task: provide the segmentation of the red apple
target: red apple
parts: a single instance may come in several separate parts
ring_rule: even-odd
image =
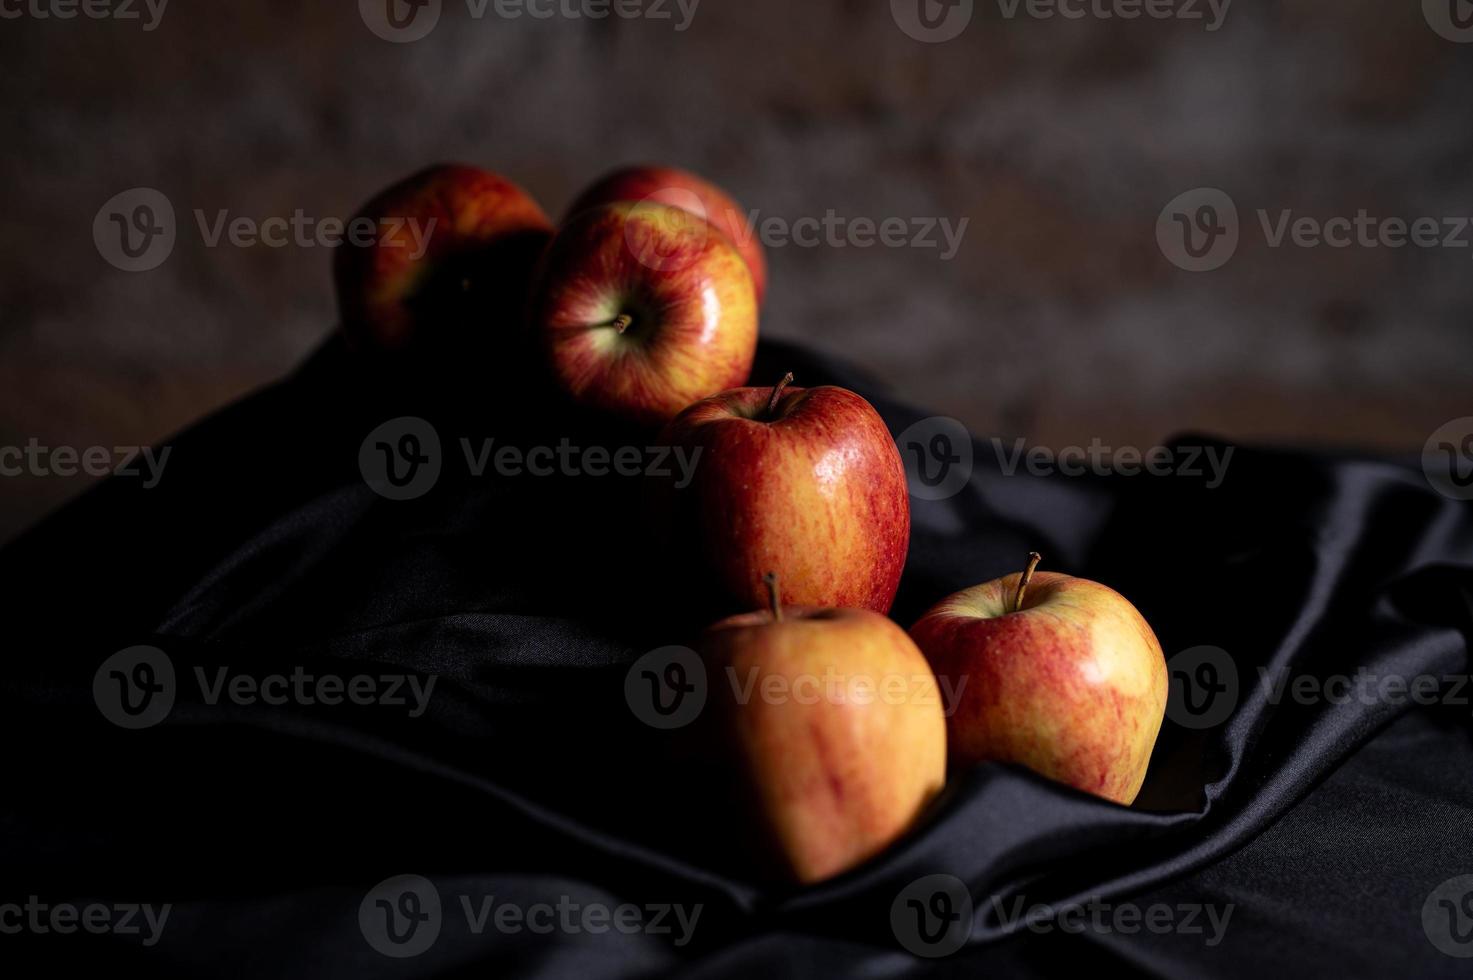
[[[692,402],[747,380],[755,353],[758,321],[751,277],[735,247],[701,218],[679,209],[656,203],[621,202],[581,211],[559,230],[544,258],[534,295],[531,324],[538,343],[542,346],[555,382],[575,403],[642,424],[660,426]]]
[[[351,346],[358,349],[397,350],[411,345],[438,344],[461,338],[485,338],[501,329],[513,336],[524,313],[528,285],[539,256],[553,230],[543,210],[520,188],[495,173],[464,165],[439,165],[419,172],[378,195],[355,216],[348,228],[372,229],[335,249],[334,270],[342,325]]]
[[[849,869],[883,849],[912,825],[923,807],[944,786],[946,762],[945,722],[938,686],[922,654],[900,628],[886,617],[867,610],[777,606],[775,598],[771,610],[735,616],[713,625],[703,637],[702,651],[727,744],[734,752],[764,830],[793,877],[807,884]]]
[[[592,207],[619,201],[652,201],[674,206],[703,217],[734,244],[746,262],[752,275],[757,302],[761,304],[765,297],[767,278],[766,262],[762,246],[747,216],[733,199],[717,186],[691,173],[670,167],[636,166],[618,170],[605,176],[581,195],[568,211],[570,216]]]
[[[1032,574],[1039,556],[1032,554],[1026,571],[955,593],[928,611],[909,631],[945,687],[955,693],[948,722],[948,739],[954,763],[967,765],[990,760],[1020,763],[1050,778],[1122,804],[1131,804],[1142,785],[1168,700],[1168,676],[1162,650],[1149,625],[1131,603],[1110,588],[1088,580],[1055,573]]]
[[[883,420],[864,398],[843,388],[826,386],[809,389],[787,387],[791,374],[775,388],[737,388],[687,407],[664,432],[660,444],[682,448],[697,461],[687,487],[670,486],[662,493],[656,515],[674,552],[670,562],[684,574],[697,571],[736,608],[756,608],[764,602],[763,573],[775,570],[781,577],[784,602],[799,605],[864,608],[885,614],[893,602],[908,551],[910,518],[906,476],[899,452]]]

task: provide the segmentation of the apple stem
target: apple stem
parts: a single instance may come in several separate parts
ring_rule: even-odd
[[[795,375],[791,372],[787,372],[784,376],[773,389],[767,407],[767,413],[771,416],[775,411],[782,393],[787,386],[793,382]]]
[[[1013,602],[1013,612],[1021,611],[1026,589],[1041,559],[1041,555],[1037,552],[1030,552],[1027,564],[1020,578]]]
[[[620,335],[624,334],[627,329],[633,324],[633,318],[628,314],[620,314],[610,323]]]
[[[769,572],[764,575],[763,580],[767,587],[774,622],[781,623],[783,620],[778,577],[775,572]]]

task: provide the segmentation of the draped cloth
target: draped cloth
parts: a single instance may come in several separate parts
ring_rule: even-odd
[[[973,439],[968,474],[954,492],[915,494],[909,563],[892,616],[906,626],[941,596],[1016,570],[1031,549],[1052,569],[1105,582],[1131,599],[1154,627],[1173,669],[1173,702],[1138,801],[1123,809],[1005,764],[959,771],[910,833],[855,871],[804,889],[769,880],[750,858],[751,823],[727,798],[731,778],[684,730],[648,725],[631,705],[630,667],[652,651],[693,643],[706,613],[646,543],[639,477],[501,474],[492,454],[503,446],[648,446],[649,440],[545,408],[525,380],[488,357],[429,372],[360,365],[331,342],[294,373],[177,435],[158,484],[114,475],[0,551],[10,638],[0,714],[8,739],[0,902],[169,906],[159,935],[24,928],[0,934],[0,957],[59,966],[137,965],[157,976],[1027,976],[1093,963],[1155,976],[1368,975],[1467,976],[1472,945],[1473,783],[1467,652],[1473,625],[1473,508],[1431,487],[1416,460],[1244,446],[1186,434],[1167,447],[1233,451],[1223,477],[1065,472],[1017,463],[1012,440]],[[391,499],[366,481],[376,426],[404,417],[425,421],[440,443],[434,486],[411,499]],[[898,434],[927,419],[848,367],[789,346],[764,343],[754,379],[796,371],[799,385],[842,384],[867,396]],[[137,657],[173,674],[166,717],[138,728],[116,721],[106,661],[136,648],[120,676],[165,684],[163,673],[137,674]],[[219,685],[236,677],[294,679],[361,678],[374,703],[296,694],[268,703]],[[386,954],[371,922],[381,914],[418,915],[435,936],[412,956]],[[1228,699],[1215,722],[1202,715],[1210,698]]]

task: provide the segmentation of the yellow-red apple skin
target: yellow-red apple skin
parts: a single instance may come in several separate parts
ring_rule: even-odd
[[[910,508],[904,464],[884,421],[863,397],[839,386],[785,389],[772,419],[765,417],[771,388],[742,388],[724,392],[689,407],[664,430],[658,443],[701,452],[690,486],[664,493],[657,511],[677,569],[699,569],[735,610],[761,608],[768,600],[764,574],[777,572],[783,601],[797,605],[863,608],[886,614],[892,606],[904,567],[910,536]]]
[[[688,209],[695,203],[699,206],[693,211],[704,218],[729,239],[742,255],[751,273],[759,307],[765,298],[768,274],[764,250],[750,220],[734,199],[714,184],[692,173],[672,167],[644,165],[624,168],[606,175],[585,191],[569,209],[568,216],[599,205],[616,202],[649,200]]]
[[[736,247],[701,218],[676,208],[649,202],[620,202],[578,212],[558,232],[544,257],[533,302],[532,327],[558,387],[577,404],[655,428],[663,424],[692,402],[747,381],[757,346],[758,314],[751,276]],[[633,320],[622,334],[611,323],[622,313]]]
[[[487,293],[493,308],[484,312],[488,321],[503,319],[508,341],[515,335],[523,318],[530,277],[553,231],[549,218],[529,195],[508,179],[483,169],[460,164],[440,164],[420,171],[377,195],[354,216],[384,222],[372,245],[360,246],[345,242],[334,251],[334,274],[342,324],[350,346],[356,349],[399,350],[465,325],[445,323],[444,311],[417,309],[414,301],[434,275],[451,262],[464,263],[452,274],[475,280]],[[419,257],[410,221],[428,233],[428,246]],[[485,322],[486,331],[495,330],[495,322]]]
[[[867,610],[785,607],[780,624],[766,611],[731,617],[711,627],[703,637],[702,654],[728,742],[738,755],[768,839],[775,844],[792,876],[802,883],[813,883],[852,868],[885,848],[912,826],[927,803],[943,788],[946,768],[946,729],[939,689],[924,657],[901,628],[887,618]]]
[[[1133,803],[1144,779],[1168,698],[1168,675],[1160,643],[1143,617],[1122,595],[1099,583],[1056,573],[1036,573],[1026,590],[1023,611],[1009,612],[1020,576],[1014,574],[952,595],[923,615],[910,631],[948,692],[957,692],[948,721],[950,756],[958,766],[988,761],[1018,762],[1050,778],[1122,804]]]

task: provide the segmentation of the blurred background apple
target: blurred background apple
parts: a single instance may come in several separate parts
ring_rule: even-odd
[[[759,231],[751,219],[752,212],[744,209],[723,190],[699,176],[675,168],[651,165],[642,165],[618,170],[602,178],[581,195],[569,209],[569,215],[597,205],[621,201],[655,201],[681,208],[701,216],[731,240],[745,260],[752,275],[759,306],[766,294],[767,268]]]
[[[354,218],[367,218],[377,230],[371,242],[349,240],[332,252],[341,323],[351,345],[361,350],[395,351],[409,347],[508,346],[521,331],[533,271],[552,234],[552,225],[540,206],[516,185],[496,174],[470,165],[435,165],[402,180],[373,198]]]

